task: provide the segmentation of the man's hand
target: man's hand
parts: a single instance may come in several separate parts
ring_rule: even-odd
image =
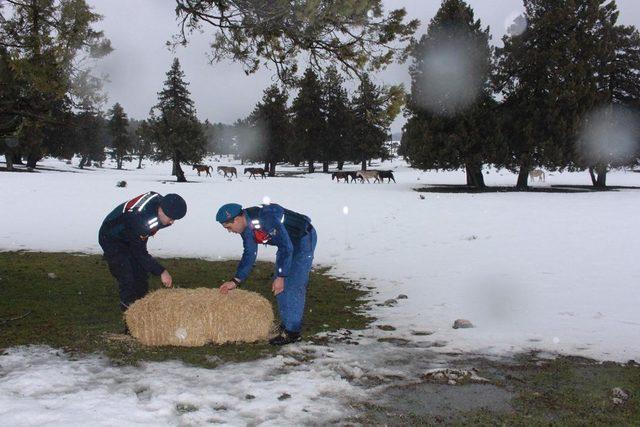
[[[284,291],[284,277],[278,277],[273,281],[272,286],[272,290],[275,296],[276,295],[277,295]]]
[[[227,281],[222,284],[219,289],[222,294],[227,294],[228,292],[229,291],[237,287],[237,284],[233,281]]]
[[[165,287],[170,288],[172,287],[172,277],[167,270],[164,270],[161,275],[160,278],[162,282]]]

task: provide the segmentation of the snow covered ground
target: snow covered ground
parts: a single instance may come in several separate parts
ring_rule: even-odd
[[[315,264],[332,267],[331,273],[374,288],[379,302],[405,294],[395,306],[373,306],[373,316],[397,329],[388,333],[375,328],[365,331],[361,346],[336,345],[330,348],[293,346],[274,359],[207,370],[170,363],[150,363],[140,369],[113,367],[98,356],[76,361],[41,347],[16,349],[0,357],[0,418],[14,424],[82,424],[88,415],[109,424],[118,419],[145,425],[207,422],[287,424],[336,420],[349,411],[344,397],[359,399],[365,390],[349,378],[386,374],[389,352],[406,361],[428,352],[432,363],[443,363],[447,353],[506,355],[533,348],[546,351],[619,361],[640,358],[639,264],[640,190],[595,193],[524,193],[446,194],[414,192],[414,188],[428,184],[462,184],[463,172],[420,172],[407,167],[400,159],[374,167],[395,170],[397,184],[338,184],[321,172],[304,178],[232,179],[198,177],[187,169],[189,184],[174,184],[167,164],[148,164],[143,170],[79,169],[53,159],[44,161],[41,173],[1,173],[0,250],[99,252],[96,234],[103,217],[116,205],[145,191],[178,192],[188,201],[188,215],[169,229],[161,231],[148,246],[154,255],[236,260],[242,250],[239,237],[226,233],[213,219],[220,203],[258,204],[265,198],[311,216],[319,235]],[[589,184],[588,174],[584,173],[548,173],[546,182],[534,185]],[[640,173],[612,172],[607,184],[640,186]],[[388,351],[390,344],[376,344],[375,337],[397,336],[416,342],[415,347]],[[491,170],[485,177],[488,185],[513,185],[516,176],[508,172]],[[311,364],[296,366],[286,362],[302,350],[315,352],[320,356]],[[467,318],[477,327],[470,329],[451,329],[454,319]],[[276,252],[271,248],[261,248],[259,258],[272,261]],[[395,374],[407,375],[416,365],[404,364]],[[198,410],[176,410],[183,403],[196,406]],[[219,286],[203,276],[203,286]],[[118,180],[127,180],[127,188],[115,187]],[[414,331],[434,332],[429,336],[413,335]],[[277,400],[286,391],[292,398]]]

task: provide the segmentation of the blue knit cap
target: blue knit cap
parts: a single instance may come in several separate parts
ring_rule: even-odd
[[[221,223],[221,224],[231,220],[242,213],[242,205],[235,203],[229,203],[220,207],[216,215],[216,221]]]
[[[174,220],[178,220],[182,218],[186,215],[187,210],[187,206],[185,201],[182,197],[177,194],[170,193],[163,197],[160,203],[160,206],[165,214],[170,218]]]

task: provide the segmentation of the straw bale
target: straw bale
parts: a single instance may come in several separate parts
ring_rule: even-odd
[[[217,289],[202,288],[192,289],[161,289],[153,292],[132,304],[125,313],[125,320],[132,336],[145,345],[156,346],[166,345],[181,346],[200,346],[210,343],[220,344],[230,342],[252,342],[266,340],[274,320],[273,310],[269,301],[257,293],[238,289],[233,290],[225,295]]]

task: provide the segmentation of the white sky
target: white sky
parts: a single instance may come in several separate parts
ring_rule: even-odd
[[[103,29],[112,42],[115,52],[99,62],[98,69],[109,75],[110,82],[104,86],[109,97],[108,107],[119,101],[129,116],[138,119],[146,118],[150,109],[157,101],[156,94],[160,89],[174,56],[165,45],[178,28],[175,19],[175,2],[168,0],[87,0],[104,18],[98,27]],[[205,35],[194,37],[186,48],[179,48],[176,53],[183,66],[200,119],[218,122],[230,123],[247,115],[261,98],[263,90],[275,80],[272,70],[262,70],[247,77],[239,64],[227,63],[209,64],[207,59],[208,45],[212,33],[210,29]],[[523,9],[521,0],[468,0],[485,27],[490,26],[494,41],[498,42],[505,31],[506,25]],[[387,9],[405,7],[410,19],[416,18],[421,20],[422,26],[416,35],[421,36],[440,5],[440,0],[384,0]],[[409,88],[408,64],[393,65],[377,76],[379,83],[393,84],[402,83]],[[621,23],[637,25],[640,21],[640,3],[636,0],[618,0]],[[392,132],[399,132],[405,120],[400,116],[392,125]]]

